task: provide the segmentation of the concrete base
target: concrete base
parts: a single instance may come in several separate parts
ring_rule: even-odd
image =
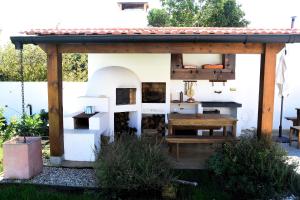
[[[64,155],[60,156],[50,156],[50,161],[51,165],[56,166],[61,166],[62,163],[64,159]]]
[[[74,161],[85,161],[92,162],[96,160],[95,152],[98,152],[100,149],[100,138],[101,134],[100,130],[78,129],[64,129],[64,156],[65,160]]]

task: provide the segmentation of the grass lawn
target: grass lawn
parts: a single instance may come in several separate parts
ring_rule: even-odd
[[[112,192],[102,193],[94,191],[74,190],[59,190],[44,186],[20,185],[0,185],[0,199],[21,200],[38,200],[42,199],[53,200],[77,200],[108,199],[112,199],[113,197]],[[213,199],[217,200],[220,199],[224,200],[228,199],[232,199],[231,196],[224,192],[221,187],[217,182],[213,180],[207,171],[201,170],[176,170],[177,177],[183,180],[196,181],[200,184],[196,187],[192,186],[185,186],[181,185],[177,187],[177,199],[198,200],[198,199],[209,200]],[[149,196],[141,193],[138,197],[128,197],[125,193],[125,197],[115,198],[116,199],[156,199]],[[136,194],[137,193],[130,191],[128,195]]]
[[[60,191],[46,187],[40,187],[29,185],[1,185],[0,188],[0,199],[19,200],[73,200],[87,200],[98,199],[95,193],[94,194],[80,191],[81,192],[75,191]]]

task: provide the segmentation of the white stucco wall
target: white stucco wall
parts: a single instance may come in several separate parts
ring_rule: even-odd
[[[109,135],[113,135],[114,125],[114,113],[121,112],[130,112],[130,126],[137,128],[137,133],[140,134],[141,130],[140,131],[141,123],[141,82],[134,72],[128,69],[123,67],[117,66],[111,66],[97,69],[89,79],[88,85],[86,93],[86,96],[104,96],[108,97],[109,101],[109,107],[108,111],[109,117]],[[136,103],[129,105],[116,105],[116,88],[136,88]]]
[[[22,111],[21,104],[21,86],[20,82],[0,82],[0,89],[1,93],[0,98],[0,107],[5,107],[5,105],[8,105],[8,108],[5,108],[5,116],[8,120],[13,116],[19,116]],[[25,96],[25,105],[31,104],[33,109],[33,113],[39,113],[41,109],[48,110],[48,91],[46,82],[25,82],[24,86]],[[84,95],[86,91],[86,83],[80,82],[63,82],[63,99],[64,105],[63,103],[64,114],[74,113],[72,112],[78,111],[79,107],[78,103],[77,98]],[[28,109],[25,110],[29,113]]]
[[[252,55],[238,54],[236,57],[236,79],[226,82],[224,87],[222,83],[215,83],[213,87],[209,81],[204,80],[198,81],[195,97],[197,101],[235,101],[244,105],[238,109],[238,123],[241,129],[256,127],[257,123],[258,98],[259,90],[260,55]],[[89,78],[97,70],[109,66],[121,66],[129,69],[137,75],[141,82],[166,82],[167,86],[166,90],[167,96],[166,104],[162,105],[150,105],[150,107],[158,108],[163,105],[165,111],[163,112],[168,113],[170,108],[170,96],[174,99],[179,99],[179,92],[183,90],[184,85],[182,81],[178,80],[170,80],[170,54],[89,54]],[[285,99],[284,116],[295,116],[295,112],[294,108],[300,106],[298,99],[300,99],[300,83],[297,76],[300,72],[300,58],[299,56],[300,48],[299,44],[288,45],[289,61],[289,69],[290,73],[289,80],[291,84],[291,94]],[[198,55],[184,54],[184,64],[195,64],[199,65],[207,63],[216,63],[221,62],[220,55]],[[273,128],[278,129],[279,123],[280,99],[277,95],[277,87],[275,93],[274,118]],[[283,119],[283,128],[288,129],[291,123]],[[222,91],[222,94],[217,94],[213,91]],[[146,106],[142,104],[142,111]]]
[[[169,84],[170,70],[168,66],[170,66],[170,54],[89,54],[89,79],[90,83],[88,87],[91,88],[95,85],[103,85],[103,89],[93,89],[87,92],[87,95],[93,94],[106,95],[111,99],[110,111],[110,123],[111,135],[113,131],[113,112],[137,111],[130,116],[136,117],[130,121],[130,124],[138,129],[138,134],[140,134],[141,122],[141,117],[142,113],[159,113],[168,114],[170,107],[170,94],[170,88]],[[158,104],[141,104],[141,82],[166,82],[166,103]],[[120,106],[115,106],[115,87],[133,87],[137,88],[136,105]],[[119,68],[126,69],[130,72],[116,70],[114,70]],[[109,73],[102,71],[109,68]],[[110,66],[116,66],[114,67],[108,67]],[[132,82],[137,80],[137,82]],[[97,90],[97,92],[93,91]]]

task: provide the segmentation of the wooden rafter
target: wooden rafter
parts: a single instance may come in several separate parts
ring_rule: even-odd
[[[260,43],[197,43],[126,43],[110,44],[104,43],[106,44],[62,44],[58,45],[58,49],[59,53],[198,53],[207,54],[211,53],[220,54],[260,54],[264,52],[264,45]],[[39,45],[45,49],[44,44]]]

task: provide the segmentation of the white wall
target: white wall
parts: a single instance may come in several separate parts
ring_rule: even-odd
[[[113,136],[114,126],[114,112],[130,112],[130,126],[137,128],[137,133],[140,134],[141,130],[141,83],[138,77],[132,71],[120,66],[110,66],[108,67],[100,68],[93,73],[92,77],[89,78],[88,87],[87,86],[86,96],[104,96],[108,97],[109,101],[109,134]],[[116,105],[116,88],[136,88],[136,104],[126,105]]]
[[[0,82],[0,89],[1,93],[0,100],[0,107],[5,107],[5,105],[8,105],[8,108],[5,108],[5,116],[8,120],[13,116],[19,116],[22,111],[21,104],[21,82]],[[25,82],[24,88],[25,94],[25,105],[31,104],[33,109],[33,113],[39,113],[41,109],[48,110],[48,91],[46,82]],[[68,114],[78,110],[79,106],[77,103],[77,97],[85,95],[86,89],[86,83],[80,82],[63,82],[63,99],[64,105],[63,103],[64,114]],[[25,110],[29,113],[28,109]]]
[[[154,109],[160,113],[168,113],[170,109],[170,54],[89,54],[88,57],[89,80],[95,71],[108,66],[120,66],[128,69],[134,73],[138,78],[142,82],[166,82],[166,104],[142,104],[142,109],[145,112],[150,112]],[[113,75],[111,78],[115,78]]]
[[[197,101],[235,101],[242,104],[242,108],[238,108],[238,124],[243,129],[249,128],[257,126],[258,97],[259,91],[260,56],[261,55],[250,55],[238,54],[236,57],[236,80],[231,80],[226,82],[224,87],[222,83],[215,83],[213,87],[210,82],[204,80],[198,81],[195,97]],[[170,96],[174,99],[179,99],[179,92],[183,90],[184,85],[182,81],[174,80],[170,80],[170,54],[89,54],[89,78],[98,69],[108,66],[121,66],[129,69],[137,75],[141,82],[166,82],[167,86],[166,90],[167,94],[166,113],[169,112],[170,104]],[[300,55],[299,57],[300,48],[299,44],[288,45],[288,51],[290,63],[289,68],[291,75],[289,79],[292,84],[291,95],[286,98],[284,116],[295,116],[295,107],[300,107],[299,98],[300,100],[300,82],[298,81],[300,72]],[[222,58],[218,55],[198,55],[184,54],[184,64],[191,64],[220,63]],[[278,98],[276,88],[275,95],[274,121],[273,128],[278,130],[279,122],[280,97]],[[288,129],[290,125],[289,121],[283,120],[283,128]],[[222,94],[217,94],[213,91],[222,91]]]
[[[90,80],[89,88],[95,86],[93,85],[105,84],[103,89],[97,89],[99,92],[102,91],[104,95],[108,95],[111,103],[110,126],[111,132],[110,130],[111,135],[113,131],[113,112],[130,111],[138,111],[130,115],[135,117],[137,121],[131,120],[130,123],[131,125],[135,124],[139,135],[141,131],[141,117],[142,113],[152,113],[155,109],[155,113],[160,113],[167,114],[170,109],[170,97],[169,93],[170,89],[169,82],[170,84],[170,54],[89,54],[89,60],[88,64],[89,68],[89,82]],[[166,82],[166,103],[162,104],[141,104],[141,82]],[[136,79],[139,81],[138,85],[134,84],[137,89],[136,105],[122,106],[115,106],[115,89],[119,84],[119,88],[129,86],[135,83],[131,83]],[[128,70],[133,74],[129,74],[124,70],[122,75],[117,71],[110,74],[104,72],[101,78],[97,74],[102,70],[115,68],[110,66],[118,66]],[[91,94],[88,90],[87,95]]]
[[[201,80],[197,82],[195,92],[195,99],[198,101],[234,101],[242,104],[242,108],[238,108],[238,130],[254,127],[256,127],[257,119],[258,94],[259,80],[260,55],[236,55],[236,76],[235,80],[229,80],[223,86],[223,83],[212,83],[206,80]],[[222,62],[221,57],[213,54],[208,56],[206,54],[204,58],[202,57],[204,56],[195,54],[182,57],[187,60],[183,62],[200,66],[199,65],[210,63],[217,64]],[[180,80],[171,80],[171,87],[172,99],[179,99],[179,92],[184,90],[184,83]],[[188,97],[184,95],[184,99],[185,101]],[[220,94],[214,92],[222,91]],[[199,56],[198,60],[194,59]]]

